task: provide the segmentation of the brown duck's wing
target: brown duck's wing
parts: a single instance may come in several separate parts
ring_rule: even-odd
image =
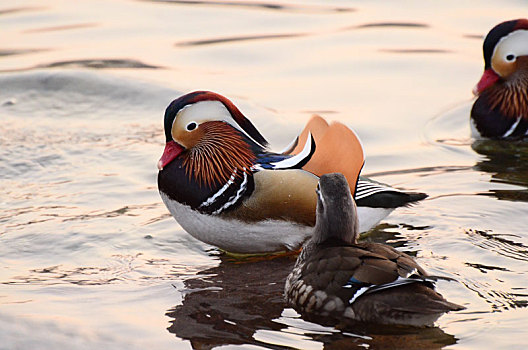
[[[311,286],[313,290],[322,290],[329,295],[337,295],[345,300],[353,294],[350,291],[343,287],[354,273],[354,272],[362,263],[361,259],[357,257],[349,247],[326,247],[317,251],[307,259],[303,266],[301,274],[304,284]]]
[[[356,291],[363,287],[384,288],[383,285],[392,286],[393,282],[402,283],[401,279],[406,279],[410,276],[416,278],[415,282],[421,282],[421,277],[426,277],[425,271],[410,257],[404,253],[399,252],[389,246],[375,243],[331,247],[324,247],[311,256],[304,269],[303,274],[306,283],[313,283],[314,287],[319,286],[329,288],[338,295],[349,294],[343,291],[351,291],[343,287],[348,284]],[[412,279],[403,283],[413,283]]]
[[[398,270],[398,275],[402,277],[407,277],[413,273],[419,276],[428,276],[427,272],[421,267],[416,262],[412,257],[404,253],[397,250],[390,246],[384,244],[374,243],[359,243],[358,246],[362,247],[372,253],[379,255],[396,263]]]
[[[300,225],[315,226],[315,212],[317,201],[316,189],[318,182],[318,178],[314,175],[306,171],[298,169],[292,170],[282,170],[278,171],[270,170],[262,170],[255,173],[254,178],[255,187],[251,196],[244,200],[239,207],[225,215],[249,222],[256,222],[270,219],[291,221]]]
[[[335,296],[342,301],[343,309],[347,306],[352,306],[356,319],[371,322],[405,324],[420,326],[430,324],[444,312],[464,309],[462,306],[446,301],[441,295],[434,291],[431,281],[426,277],[421,278],[418,271],[412,278],[403,277],[400,273],[402,267],[398,265],[403,261],[403,265],[414,265],[409,263],[407,259],[413,260],[403,253],[394,252],[392,248],[375,247],[378,253],[365,250],[360,245],[340,246],[327,246],[323,245],[306,260],[301,273],[304,293],[303,302],[308,303],[308,308],[313,307],[323,310],[328,300],[335,300]],[[312,296],[321,299],[314,306],[310,306]],[[384,256],[386,249],[395,261]]]
[[[324,247],[317,252],[310,258],[310,262],[305,265],[306,273],[311,273],[311,271],[319,275],[323,274],[324,270],[328,270],[332,273],[339,273],[344,275],[338,277],[336,282],[340,283],[342,288],[351,278],[366,285],[380,285],[390,283],[396,280],[400,277],[407,277],[412,274],[421,275],[425,273],[421,267],[410,257],[404,253],[399,252],[389,246],[375,243],[331,247]],[[331,283],[328,279],[319,282],[323,284]]]
[[[352,195],[354,195],[356,185],[359,175],[364,163],[364,156],[363,149],[358,137],[353,131],[343,124],[338,122],[332,122],[330,125],[321,117],[315,114],[310,120],[298,137],[297,144],[291,152],[291,154],[296,154],[300,152],[306,142],[309,132],[314,137],[316,148],[315,153],[303,168],[304,169],[318,176],[329,173],[339,172],[345,176],[351,189]]]

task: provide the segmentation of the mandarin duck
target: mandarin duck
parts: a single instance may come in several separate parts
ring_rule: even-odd
[[[447,301],[434,290],[434,283],[439,279],[451,280],[451,278],[428,275],[410,256],[384,244],[376,243],[357,243],[359,233],[356,206],[352,198],[346,178],[341,173],[321,175],[317,192],[318,198],[316,223],[312,236],[305,244],[285,284],[285,298],[287,303],[307,318],[331,320],[341,323],[356,321],[383,324],[396,324],[414,326],[430,326],[445,312],[461,310],[465,307]]]
[[[197,91],[182,96],[172,102],[166,109],[164,121],[166,145],[158,166],[158,188],[163,201],[180,226],[197,239],[234,254],[256,254],[298,250],[311,233],[315,222],[315,210],[317,202],[315,191],[319,177],[326,173],[339,171],[346,176],[357,199],[360,207],[360,231],[367,231],[396,207],[425,198],[425,194],[404,192],[366,180],[357,180],[364,162],[363,149],[355,133],[341,123],[335,122],[329,125],[321,117],[315,116],[285,152],[277,153],[268,151],[268,142],[255,127],[230,100],[216,93],[205,91]]]
[[[518,139],[528,136],[528,19],[518,19],[501,23],[494,27],[487,35],[483,43],[484,73],[473,91],[478,97],[471,108],[471,126],[473,135],[489,138],[503,139],[507,138]]]

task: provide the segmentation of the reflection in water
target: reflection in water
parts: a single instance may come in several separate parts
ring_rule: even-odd
[[[181,291],[184,296],[182,304],[174,307],[165,314],[171,318],[168,331],[183,339],[189,340],[194,349],[207,349],[226,344],[249,344],[277,348],[304,347],[311,343],[310,347],[322,342],[327,349],[356,348],[385,348],[404,347],[410,349],[437,348],[456,343],[456,338],[435,327],[431,328],[417,328],[371,325],[358,323],[343,325],[341,330],[333,328],[322,319],[310,320],[325,327],[318,326],[303,320],[291,309],[285,309],[283,297],[284,281],[294,265],[295,257],[282,257],[254,262],[240,262],[224,256],[219,266],[202,271],[196,277],[184,281],[185,289]]]
[[[0,52],[2,71],[0,78],[0,197],[0,347],[12,348],[10,338],[29,349],[102,348],[131,348],[139,340],[143,349],[180,348],[190,341],[195,348],[209,348],[221,344],[242,344],[246,348],[437,348],[457,341],[448,332],[462,339],[454,348],[474,349],[527,347],[522,325],[528,314],[526,272],[528,238],[525,231],[527,205],[525,144],[516,143],[501,156],[496,149],[510,146],[472,147],[468,124],[471,103],[429,125],[425,144],[420,137],[421,123],[451,105],[468,97],[481,69],[482,36],[493,24],[522,10],[521,2],[507,0],[488,7],[486,19],[468,2],[445,2],[432,13],[430,4],[413,0],[400,7],[387,0],[360,3],[356,12],[351,2],[244,0],[53,1],[29,1],[23,2],[4,1],[0,13],[4,40]],[[207,247],[183,233],[162,205],[155,185],[156,162],[163,147],[162,116],[167,103],[184,90],[209,87],[242,97],[245,111],[279,143],[286,144],[306,111],[320,111],[357,128],[371,156],[365,170],[378,172],[380,179],[404,187],[410,184],[433,196],[414,208],[401,208],[365,239],[388,243],[408,253],[415,253],[430,273],[446,273],[463,283],[440,286],[444,294],[469,306],[467,313],[449,314],[439,320],[440,329],[370,329],[365,325],[344,331],[308,323],[282,304],[283,281],[294,261],[290,259],[237,264],[224,258],[216,269],[217,259],[204,252]],[[221,38],[223,44],[177,47],[173,43]],[[298,37],[257,40],[260,35],[307,33]],[[95,342],[74,331],[78,324],[88,335],[102,332]],[[446,49],[453,53],[413,51],[404,49]],[[381,49],[400,49],[401,53],[380,53]],[[170,283],[185,288],[183,297]],[[275,111],[256,107],[261,102]],[[46,327],[47,319],[59,325]],[[12,330],[19,322],[28,325]]]
[[[492,182],[514,185],[523,187],[525,189],[505,190],[491,190],[486,193],[481,193],[481,195],[491,195],[501,200],[518,201],[528,202],[528,142],[524,141],[477,140],[472,145],[472,149],[476,152],[486,157],[479,161],[475,166],[476,170],[492,174]]]
[[[345,349],[440,349],[448,345],[456,344],[458,339],[437,327],[429,327],[421,328],[390,326],[371,325],[365,324],[349,325],[349,329],[338,333],[324,334],[305,334],[310,336],[315,340],[324,344],[324,349],[334,350]]]
[[[252,337],[257,329],[280,330],[282,326],[272,320],[280,316],[284,306],[283,301],[284,281],[294,265],[294,258],[285,257],[257,262],[240,263],[234,262],[228,258],[222,257],[221,264],[217,267],[205,270],[199,273],[197,278],[189,279],[184,282],[186,289],[182,291],[184,298],[182,305],[177,306],[167,312],[167,316],[171,317],[171,325],[167,330],[181,338],[190,340],[194,349],[207,349],[224,344],[263,344]]]

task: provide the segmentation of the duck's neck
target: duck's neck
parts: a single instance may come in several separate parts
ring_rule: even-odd
[[[320,244],[330,239],[337,239],[345,242],[349,244],[353,244],[357,242],[357,237],[359,233],[356,208],[354,203],[352,208],[346,206],[334,208],[326,208],[323,213],[318,213],[314,230],[314,234],[312,239],[315,244]]]

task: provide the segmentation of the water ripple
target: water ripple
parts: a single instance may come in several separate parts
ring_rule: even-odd
[[[203,5],[210,6],[233,7],[245,8],[261,10],[286,11],[291,12],[322,13],[330,13],[334,12],[341,13],[352,12],[356,10],[354,8],[346,7],[313,6],[307,5],[276,3],[241,1],[215,1],[193,0],[143,0],[143,1],[168,3],[180,5]]]
[[[172,281],[176,278],[175,271],[177,271],[178,278],[195,276],[196,269],[190,269],[188,266],[182,265],[175,259],[166,259],[151,257],[146,257],[141,253],[133,255],[115,254],[108,258],[105,266],[81,266],[53,265],[29,270],[27,274],[14,276],[0,283],[4,285],[22,285],[29,284],[35,286],[45,286],[70,284],[77,285],[102,285],[119,284],[132,282],[142,285],[152,285],[153,282],[164,281]]]
[[[276,39],[283,39],[294,38],[308,35],[305,33],[294,33],[290,34],[270,34],[254,35],[238,36],[218,38],[197,40],[180,42],[174,45],[183,47],[188,46],[198,46],[205,45],[220,44],[232,42],[253,41],[257,40]]]
[[[25,30],[24,33],[38,33],[43,32],[60,31],[76,29],[94,27],[98,25],[97,23],[80,23],[76,24],[58,26],[55,26],[39,28]]]
[[[360,25],[353,27],[349,27],[352,28],[358,29],[365,28],[419,28],[427,28],[431,27],[429,25],[424,23],[404,22],[379,22],[375,23],[368,23]]]
[[[484,249],[489,250],[506,257],[517,260],[528,261],[528,247],[523,244],[484,231],[471,229],[466,231],[467,236],[475,245]]]
[[[427,48],[417,48],[399,49],[393,48],[395,49],[379,49],[380,52],[392,53],[407,54],[436,54],[441,53],[441,54],[454,52],[455,51],[445,49]]]

